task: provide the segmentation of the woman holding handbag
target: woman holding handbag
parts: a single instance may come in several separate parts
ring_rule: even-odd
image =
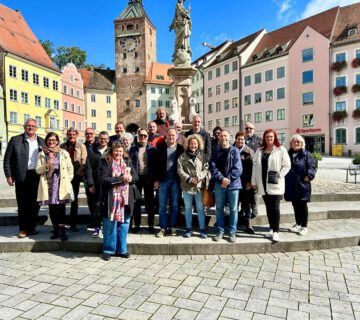
[[[49,212],[54,230],[51,239],[55,239],[59,238],[64,241],[68,239],[65,230],[65,224],[66,204],[73,200],[73,192],[71,182],[73,178],[73,167],[69,153],[63,149],[60,149],[60,141],[58,135],[52,132],[48,134],[45,139],[45,145],[39,155],[37,162],[36,171],[40,176],[40,181],[38,189],[38,196],[37,200],[43,205],[49,205]]]

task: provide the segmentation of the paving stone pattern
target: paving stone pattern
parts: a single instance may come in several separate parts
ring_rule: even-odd
[[[0,319],[129,319],[133,320],[140,319],[185,319],[250,319],[254,320],[275,319],[304,320],[317,319],[360,319],[360,247],[349,247],[348,248],[317,251],[250,255],[204,256],[134,256],[129,259],[114,258],[109,262],[102,261],[99,256],[65,252],[43,253],[0,253]]]

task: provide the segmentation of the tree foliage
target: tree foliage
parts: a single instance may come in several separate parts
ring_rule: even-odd
[[[84,67],[87,55],[86,51],[81,49],[78,47],[69,47],[61,46],[56,49],[56,53],[53,59],[54,62],[60,69],[68,63],[73,63],[77,68],[81,68]]]
[[[51,58],[53,57],[54,51],[54,45],[52,41],[48,40],[42,40],[40,39],[39,41],[42,46],[46,52],[49,56]]]

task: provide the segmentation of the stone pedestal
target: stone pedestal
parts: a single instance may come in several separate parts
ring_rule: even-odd
[[[190,105],[189,100],[191,96],[192,92],[191,85],[192,87],[192,79],[196,73],[198,69],[191,67],[173,67],[168,70],[168,75],[173,79],[174,83],[174,96],[176,100],[178,109],[179,120],[183,123],[190,123],[191,119],[189,119],[190,109]]]

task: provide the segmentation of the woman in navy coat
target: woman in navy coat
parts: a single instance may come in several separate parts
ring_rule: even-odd
[[[290,144],[289,154],[291,161],[291,169],[285,178],[285,200],[291,201],[294,209],[296,223],[290,230],[303,236],[308,234],[307,226],[308,218],[308,208],[307,204],[310,200],[311,192],[311,182],[315,177],[316,171],[315,162],[309,151],[305,150],[305,141],[301,135],[296,134],[291,137]]]

